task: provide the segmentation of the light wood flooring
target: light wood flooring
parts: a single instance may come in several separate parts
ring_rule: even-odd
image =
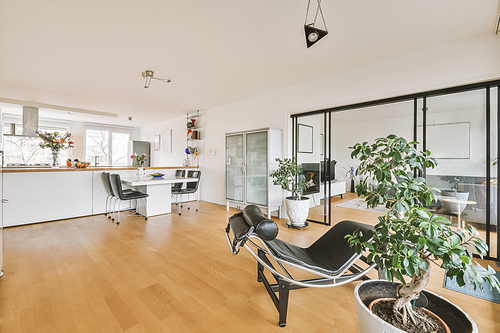
[[[256,281],[256,261],[244,249],[236,257],[230,254],[224,231],[228,217],[237,211],[225,212],[225,207],[201,202],[199,212],[185,210],[182,215],[170,214],[151,218],[147,221],[138,217],[126,218],[118,226],[102,215],[3,229],[5,276],[0,279],[0,332],[344,332],[357,332],[357,328],[353,291],[356,283],[325,289],[304,289],[291,291],[287,328],[278,327],[278,314],[262,284]],[[500,332],[500,304],[493,303],[442,288],[443,272],[438,269],[433,269],[429,288],[459,305],[476,320],[481,333]],[[306,247],[329,229],[325,226],[313,224],[300,230],[286,228],[286,220],[276,220],[281,228],[279,238]],[[332,214],[336,220],[349,219],[363,222],[376,221],[376,213],[335,207]]]

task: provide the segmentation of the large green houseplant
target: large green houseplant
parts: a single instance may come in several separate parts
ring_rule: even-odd
[[[364,178],[356,188],[358,196],[363,196],[370,208],[383,204],[388,211],[385,215],[379,217],[379,222],[375,227],[371,234],[356,233],[346,236],[350,244],[354,245],[358,253],[369,251],[368,261],[374,260],[383,271],[384,277],[391,282],[396,279],[402,282],[397,291],[397,299],[394,304],[393,313],[404,324],[409,320],[416,324],[416,316],[412,303],[424,289],[429,281],[431,266],[436,265],[446,270],[446,275],[450,277],[456,276],[457,282],[460,286],[483,287],[483,282],[487,281],[498,290],[499,284],[491,267],[485,268],[477,265],[473,257],[474,250],[482,257],[487,251],[487,245],[479,238],[479,234],[474,227],[468,226],[465,231],[452,228],[452,223],[445,217],[433,214],[425,208],[437,199],[424,178],[418,176],[427,168],[433,168],[438,164],[429,151],[420,152],[415,149],[416,142],[408,142],[404,138],[393,135],[387,137],[376,139],[371,145],[366,142],[355,144],[352,148],[351,157],[359,160],[358,175]],[[404,277],[411,279],[408,283]]]
[[[278,168],[269,175],[273,178],[273,184],[278,185],[284,190],[292,192],[292,196],[286,197],[286,207],[288,216],[291,222],[291,225],[299,228],[305,226],[306,220],[308,216],[309,208],[309,198],[301,196],[302,190],[306,189],[313,185],[313,180],[307,181],[302,174],[302,170],[298,165],[295,159],[285,158],[283,159],[277,158],[275,159],[278,163]]]

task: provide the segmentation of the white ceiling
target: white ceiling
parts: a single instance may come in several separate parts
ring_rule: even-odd
[[[322,5],[329,34],[310,49],[306,48],[303,27],[308,0],[261,0],[243,1],[227,0],[193,1],[154,0],[144,1],[102,0],[73,1],[61,0],[1,0],[0,5],[0,101],[17,100],[27,105],[31,102],[78,109],[118,114],[118,121],[137,126],[177,117],[196,110],[204,110],[273,91],[315,80],[434,47],[494,31],[499,12],[500,0],[415,0],[411,1],[391,0],[368,1],[354,0],[323,0]],[[144,79],[139,75],[146,69],[154,70],[156,76],[171,79],[172,84],[153,80],[149,89],[143,89]],[[132,123],[125,120],[129,115],[135,119]]]

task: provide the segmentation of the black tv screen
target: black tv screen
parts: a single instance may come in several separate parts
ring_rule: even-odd
[[[325,168],[325,162],[323,161],[320,162],[321,170],[321,182],[329,181],[333,181],[336,179],[335,176],[335,172],[337,161],[333,160],[326,163],[326,165],[330,167],[328,171]]]

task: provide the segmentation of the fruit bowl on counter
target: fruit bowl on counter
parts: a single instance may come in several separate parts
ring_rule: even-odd
[[[164,177],[164,174],[160,173],[153,173],[152,175],[154,179],[160,179]]]

